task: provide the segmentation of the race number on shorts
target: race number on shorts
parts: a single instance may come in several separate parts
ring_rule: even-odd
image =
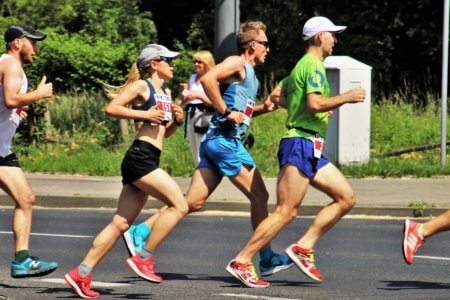
[[[318,159],[320,159],[321,156],[324,148],[324,138],[317,134],[316,134],[314,138],[314,157]]]

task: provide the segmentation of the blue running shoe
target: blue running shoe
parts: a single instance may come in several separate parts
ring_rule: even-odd
[[[259,265],[260,269],[260,275],[263,276],[269,276],[276,273],[289,268],[293,266],[294,264],[292,260],[287,256],[278,254],[277,253],[273,253],[271,257],[270,261],[263,261],[261,260]]]
[[[47,262],[43,261],[37,257],[31,256],[22,262],[13,261],[11,268],[11,276],[14,278],[33,277],[46,275],[54,271],[59,265],[55,262]]]
[[[131,225],[129,229],[123,234],[123,238],[130,256],[131,257],[137,254],[138,253],[140,253],[145,245],[145,240],[142,239],[136,232],[137,226],[135,225]]]

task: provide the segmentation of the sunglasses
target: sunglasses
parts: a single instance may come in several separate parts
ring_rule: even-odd
[[[153,60],[159,62],[163,61],[169,64],[172,64],[173,62],[173,58],[165,57],[161,57],[158,59]]]
[[[269,48],[270,45],[268,41],[264,41],[254,40],[253,41],[264,46],[266,49]]]

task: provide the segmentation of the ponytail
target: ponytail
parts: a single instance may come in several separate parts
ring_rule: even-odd
[[[127,81],[122,85],[120,86],[116,86],[110,85],[106,83],[102,83],[104,89],[109,98],[113,98],[123,89],[127,87],[129,85],[138,80],[143,79],[143,74],[147,73],[143,70],[140,70],[135,62],[132,66],[130,71],[128,77]]]

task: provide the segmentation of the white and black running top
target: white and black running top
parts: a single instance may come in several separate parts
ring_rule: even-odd
[[[20,118],[19,116],[20,110],[14,109],[9,109],[5,106],[4,99],[4,95],[3,86],[0,81],[0,157],[5,157],[12,154],[11,147],[11,142],[16,130],[20,123]],[[21,84],[20,93],[26,93],[28,86],[28,80],[23,70],[22,84]],[[5,59],[12,56],[8,54],[3,54],[0,58],[0,62]]]

